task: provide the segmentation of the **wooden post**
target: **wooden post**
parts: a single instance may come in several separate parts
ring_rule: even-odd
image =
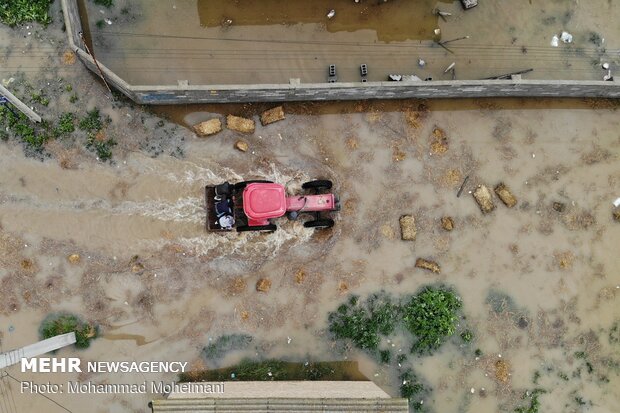
[[[22,102],[3,86],[0,83],[0,93],[12,104],[20,111],[26,115],[30,119],[35,122],[41,122],[41,117],[31,109],[27,105]]]

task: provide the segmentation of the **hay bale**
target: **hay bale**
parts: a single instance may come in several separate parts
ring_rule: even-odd
[[[495,209],[495,205],[494,205],[491,192],[485,185],[481,185],[474,191],[473,196],[480,208],[483,213],[488,213]]]
[[[510,364],[506,361],[502,360],[498,360],[494,363],[495,373],[495,378],[499,381],[503,383],[504,383],[508,382],[510,374]]]
[[[428,270],[434,273],[440,273],[440,267],[436,262],[428,260],[426,260],[422,258],[418,258],[415,263],[415,267],[423,269]]]
[[[450,217],[442,217],[441,220],[441,224],[443,229],[447,231],[452,231],[454,228],[454,222],[452,218]]]
[[[494,188],[495,192],[501,200],[506,206],[510,208],[514,207],[518,203],[516,198],[509,189],[504,183],[500,183]]]
[[[410,215],[405,215],[400,217],[399,221],[401,230],[401,240],[411,241],[415,240],[417,232],[417,228],[415,222],[415,218]]]
[[[67,259],[68,259],[69,263],[73,264],[77,264],[80,262],[81,258],[79,254],[73,254],[69,255]]]
[[[222,124],[219,118],[215,118],[200,123],[193,126],[193,129],[198,136],[204,137],[216,134],[222,130]]]
[[[259,279],[256,285],[256,290],[260,292],[267,292],[270,290],[272,282],[269,279],[265,278],[260,278],[262,279]]]
[[[238,150],[242,152],[247,152],[249,148],[249,144],[246,142],[242,140],[238,140],[235,144],[234,147]]]
[[[285,116],[282,105],[274,108],[267,110],[262,113],[260,117],[261,124],[264,126],[281,120],[285,119]]]
[[[232,115],[228,115],[226,123],[227,123],[227,128],[236,131],[244,133],[253,133],[255,130],[255,122],[251,119],[239,117]]]

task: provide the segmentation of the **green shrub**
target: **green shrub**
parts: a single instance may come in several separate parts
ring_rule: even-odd
[[[98,333],[98,329],[90,324],[82,320],[79,316],[69,313],[59,313],[48,315],[41,324],[40,329],[40,335],[41,339],[45,339],[75,331],[76,337],[76,341],[75,346],[78,348],[88,348],[91,340],[97,337]]]
[[[439,348],[447,339],[455,333],[458,318],[457,314],[462,305],[460,299],[453,291],[443,288],[426,287],[422,291],[411,298],[402,308],[404,324],[406,328],[414,337],[412,352],[420,354],[427,354]]]
[[[530,402],[529,406],[520,406],[515,409],[515,413],[539,413],[540,405],[539,396],[547,392],[543,389],[538,388],[530,392],[525,393],[523,397],[524,399],[530,397]]]
[[[391,297],[384,293],[372,294],[364,303],[359,303],[359,297],[353,295],[347,303],[341,305],[336,311],[329,314],[328,318],[330,331],[337,339],[350,339],[356,347],[364,350],[377,351],[380,341],[380,334],[386,336],[394,331],[400,313],[398,305],[393,303]]]
[[[49,7],[53,0],[2,0],[0,3],[0,22],[1,22],[12,27],[25,22],[36,22],[47,25],[52,21],[48,13]]]
[[[413,411],[418,411],[422,410],[423,404],[422,396],[428,394],[429,389],[426,388],[420,381],[415,373],[411,369],[407,369],[399,375],[400,389],[400,393],[401,397],[408,399]]]

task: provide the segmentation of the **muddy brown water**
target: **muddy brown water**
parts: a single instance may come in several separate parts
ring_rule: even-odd
[[[289,83],[290,78],[299,78],[304,83],[326,82],[328,65],[335,63],[339,82],[360,82],[360,64],[368,64],[369,81],[387,80],[388,74],[414,74],[423,79],[450,80],[453,73],[443,71],[454,61],[456,79],[479,79],[529,69],[535,70],[524,76],[529,79],[563,79],[602,80],[604,73],[600,65],[608,61],[617,72],[620,33],[617,4],[608,0],[576,1],[487,2],[469,11],[463,11],[458,1],[450,2],[391,0],[386,3],[364,0],[357,3],[348,0],[328,1],[231,1],[161,0],[153,7],[153,2],[120,0],[110,10],[86,1],[87,12],[96,52],[101,61],[132,84],[174,84],[186,80],[191,84]],[[573,35],[573,42],[551,47],[553,35],[560,36],[563,30]],[[435,8],[453,14],[444,21],[431,14]],[[446,43],[447,51],[433,41],[448,41],[468,36],[467,39]],[[326,15],[330,9],[336,10],[336,16],[329,20]],[[418,67],[418,58],[427,62],[424,67]],[[434,29],[440,29],[441,35],[435,36]]]
[[[364,295],[383,289],[398,296],[415,292],[422,285],[439,282],[454,286],[463,299],[466,322],[475,335],[474,343],[450,342],[435,356],[409,359],[412,366],[433,389],[425,404],[435,411],[507,412],[524,403],[522,393],[540,387],[549,392],[541,396],[542,411],[582,411],[581,402],[599,411],[613,411],[618,402],[618,344],[608,341],[611,326],[618,318],[620,228],[611,215],[620,180],[617,108],[589,109],[606,102],[536,102],[514,101],[409,102],[355,103],[330,106],[292,106],[285,120],[242,137],[229,131],[210,138],[188,140],[184,159],[127,152],[113,166],[85,163],[73,170],[62,169],[54,160],[41,162],[25,158],[18,147],[0,145],[0,261],[2,265],[2,347],[13,348],[36,340],[38,323],[50,311],[71,310],[101,324],[104,336],[78,355],[87,360],[183,360],[195,367],[222,367],[246,357],[275,357],[293,361],[350,359],[359,361],[361,371],[395,397],[399,393],[393,370],[354,350],[339,353],[325,330],[327,314],[353,293]],[[333,179],[344,206],[332,231],[318,235],[295,222],[280,221],[280,229],[272,235],[204,233],[203,185],[256,176],[283,182],[295,193],[302,181],[319,176]],[[73,411],[83,411],[84,403],[98,401],[94,411],[142,411],[153,395],[130,396],[59,395],[54,398]],[[248,351],[236,351],[209,365],[200,358],[200,349],[223,333],[244,332],[256,338]],[[492,186],[504,181],[518,198],[518,206],[509,210],[496,198],[496,211],[482,216],[470,193],[478,183]],[[169,114],[190,124],[229,110],[256,116],[261,106],[197,107]],[[78,379],[121,384],[161,379],[161,375],[81,375]],[[398,218],[405,213],[415,215],[419,231],[414,243],[399,240]],[[55,409],[46,400],[19,394],[15,384],[6,381],[22,410]],[[492,290],[508,295],[512,301],[505,312],[495,313],[486,302]],[[431,134],[437,126],[445,131],[448,147],[444,153],[431,151]],[[439,262],[442,272],[436,275],[413,267],[418,256]],[[269,278],[273,284],[268,294],[254,291],[258,278]],[[496,378],[496,361],[505,360],[510,368],[504,381]],[[441,230],[440,217],[452,216],[456,225],[452,233]],[[235,151],[231,145],[240,137],[251,145],[246,154]],[[407,340],[395,339],[394,354],[408,351]],[[58,383],[79,377],[68,374],[44,376]],[[66,258],[76,252],[82,257],[78,264],[70,264]],[[455,195],[465,176],[470,177],[460,198]],[[13,371],[21,380],[43,378]],[[552,208],[553,201],[566,205],[561,214]],[[575,353],[585,351],[590,368]],[[79,354],[66,348],[59,355]],[[542,376],[534,385],[536,370]]]

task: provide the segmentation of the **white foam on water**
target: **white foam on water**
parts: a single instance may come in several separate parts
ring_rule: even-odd
[[[149,217],[164,221],[175,221],[180,222],[203,223],[205,219],[204,202],[201,198],[193,197],[179,198],[175,203],[163,200],[154,200],[142,202],[126,201],[112,208],[111,211],[114,214],[122,214],[137,215]]]

